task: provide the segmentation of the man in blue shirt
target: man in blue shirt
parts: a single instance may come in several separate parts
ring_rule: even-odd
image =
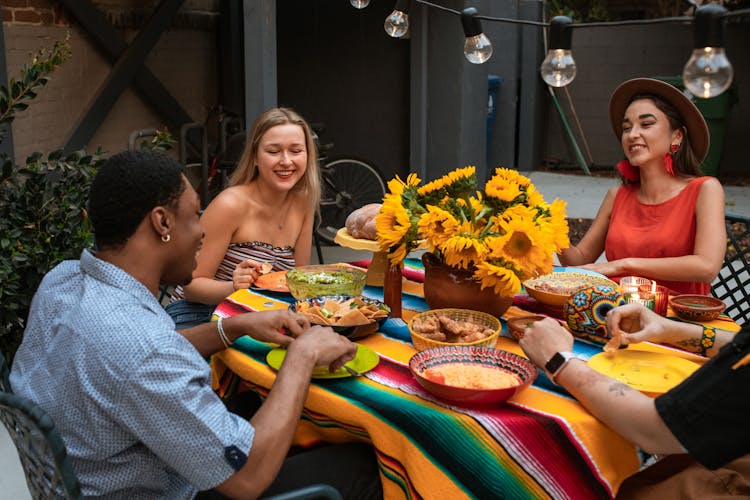
[[[286,458],[303,405],[313,368],[324,364],[336,369],[355,356],[357,346],[328,328],[312,327],[304,318],[285,310],[241,315],[179,332],[156,298],[160,284],[185,284],[190,281],[203,235],[198,197],[176,162],[161,154],[130,151],[113,156],[101,167],[91,187],[89,210],[97,247],[96,254],[84,249],[80,260],[63,262],[47,274],[34,297],[23,341],[14,360],[11,381],[14,391],[35,401],[51,415],[63,437],[85,494],[118,498],[193,498],[199,490],[211,490],[233,497],[254,497],[284,489],[284,484],[300,486],[297,467],[284,466],[284,476],[273,483]],[[243,335],[289,347],[287,356],[267,400],[249,421],[230,413],[211,389],[210,369],[204,358]],[[311,481],[332,483],[348,497],[381,496],[373,452],[350,446],[325,450],[326,461],[313,458],[300,464]],[[333,459],[339,468],[329,472],[314,466]],[[362,478],[369,478],[366,491],[358,490]],[[335,480],[343,473],[349,483]]]

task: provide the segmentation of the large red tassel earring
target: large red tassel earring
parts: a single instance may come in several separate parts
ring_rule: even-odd
[[[675,174],[673,164],[673,155],[679,150],[679,145],[673,143],[670,147],[670,152],[666,153],[664,162],[667,173],[674,177]]]
[[[640,174],[639,170],[634,167],[627,159],[621,161],[617,163],[616,168],[624,178],[631,182],[638,182],[640,178]]]

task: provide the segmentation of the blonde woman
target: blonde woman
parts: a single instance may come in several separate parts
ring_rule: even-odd
[[[178,329],[196,325],[209,320],[215,305],[236,290],[249,287],[258,277],[263,264],[270,265],[273,270],[285,270],[310,263],[313,222],[320,198],[320,183],[316,148],[309,125],[299,114],[289,108],[274,108],[265,112],[256,119],[243,154],[227,188],[212,201],[201,217],[205,235],[191,283],[176,290],[167,310],[175,321]]]

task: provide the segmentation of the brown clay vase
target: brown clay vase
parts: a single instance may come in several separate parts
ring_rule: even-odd
[[[480,289],[480,283],[474,279],[470,271],[454,268],[443,263],[433,254],[428,252],[423,254],[422,259],[424,266],[424,298],[431,309],[446,308],[458,308],[475,310],[485,312],[500,318],[512,304],[513,297],[505,297],[497,295],[492,288]]]

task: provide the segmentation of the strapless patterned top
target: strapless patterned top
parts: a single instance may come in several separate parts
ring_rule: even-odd
[[[249,259],[259,263],[268,263],[272,265],[274,271],[288,270],[295,267],[294,252],[294,248],[290,246],[278,247],[263,242],[255,241],[256,242],[231,243],[215,274],[214,278],[218,280],[227,281],[232,281],[232,273],[238,264],[244,260]],[[171,301],[178,300],[184,298],[182,287],[177,287],[171,297]]]

